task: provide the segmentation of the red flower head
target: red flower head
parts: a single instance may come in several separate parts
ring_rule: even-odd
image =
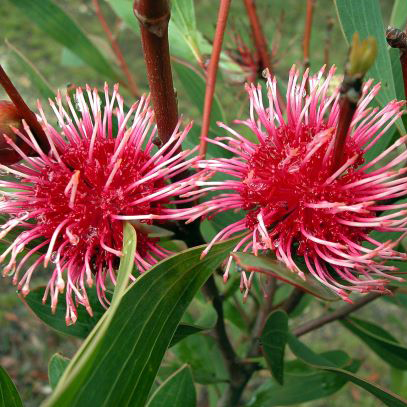
[[[11,217],[1,228],[0,239],[16,228],[25,228],[0,257],[0,262],[9,259],[3,274],[13,276],[13,281],[24,295],[28,294],[30,279],[41,263],[53,269],[44,297],[51,296],[51,308],[55,310],[59,293],[65,292],[67,307],[66,323],[75,323],[77,316],[76,305],[81,304],[92,314],[84,285],[91,286],[95,282],[101,304],[107,303],[105,292],[108,280],[115,283],[115,275],[122,248],[122,219],[130,218],[149,225],[156,215],[161,219],[178,219],[178,209],[168,209],[172,197],[193,189],[187,182],[199,175],[195,175],[183,181],[168,183],[169,179],[184,171],[195,162],[196,157],[190,158],[192,151],[178,151],[191,126],[182,131],[177,127],[167,143],[159,147],[155,147],[156,131],[152,109],[148,106],[149,98],[143,97],[127,111],[116,86],[110,98],[106,84],[103,97],[99,97],[97,90],[87,87],[85,93],[80,87],[76,91],[74,104],[68,96],[64,108],[60,94],[50,103],[59,123],[60,129],[56,129],[49,124],[39,103],[40,120],[51,146],[50,154],[45,154],[38,145],[29,128],[25,125],[25,134],[15,129],[16,135],[37,152],[37,158],[28,157],[11,138],[5,136],[8,143],[25,161],[11,166],[0,165],[2,170],[14,176],[16,180],[1,180],[0,185],[4,189],[0,212]],[[137,228],[138,239],[135,260],[138,271],[142,272],[171,253],[158,245],[157,238],[151,238],[143,229]],[[16,257],[25,248],[28,252],[18,262]],[[35,261],[27,270],[23,267],[35,255]]]
[[[206,249],[205,254],[215,242],[243,232],[248,233],[234,249],[257,252],[270,249],[289,269],[306,278],[294,260],[294,255],[303,257],[308,271],[318,280],[347,301],[349,292],[384,291],[389,278],[398,279],[389,272],[395,268],[384,264],[383,259],[405,259],[407,255],[394,251],[401,238],[383,243],[376,241],[371,232],[407,232],[407,203],[391,204],[387,201],[405,196],[407,184],[406,167],[400,168],[407,158],[407,152],[397,153],[396,148],[407,141],[407,135],[401,138],[370,162],[366,162],[364,157],[401,115],[404,102],[393,101],[381,109],[367,107],[379,91],[380,85],[371,86],[371,80],[366,83],[351,125],[343,152],[343,163],[338,170],[333,170],[332,156],[339,111],[339,91],[329,95],[328,88],[335,70],[331,68],[326,79],[322,77],[324,69],[309,79],[310,93],[306,95],[307,72],[299,82],[299,73],[294,67],[290,73],[286,100],[287,110],[284,116],[277,100],[276,79],[268,78],[268,107],[264,107],[261,87],[247,86],[250,99],[250,119],[236,122],[247,126],[252,134],[245,136],[220,123],[232,136],[208,140],[235,154],[234,158],[201,161],[199,167],[225,174],[231,179],[217,182],[198,181],[197,185],[204,187],[203,191],[223,191],[223,193],[200,205],[190,220],[208,214],[214,215],[228,210],[244,212],[244,218],[221,230]],[[242,284],[248,291],[251,279],[242,272]],[[230,257],[225,274],[227,279],[231,261]],[[392,210],[391,214],[382,214],[387,210]]]

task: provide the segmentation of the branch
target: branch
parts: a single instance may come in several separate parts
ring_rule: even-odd
[[[285,311],[287,314],[291,314],[296,308],[305,294],[305,292],[297,288],[294,288],[294,289],[290,295],[280,308]]]
[[[171,69],[168,36],[168,27],[170,16],[170,9],[168,0],[134,0],[134,12],[140,24],[141,36],[143,49],[151,95],[159,137],[163,143],[166,143],[171,136],[178,122],[178,111],[176,97],[174,89]]]
[[[292,332],[298,337],[310,332],[323,326],[331,322],[341,319],[345,318],[346,316],[378,298],[383,294],[379,293],[369,293],[357,301],[352,304],[348,304],[332,312],[325,314],[318,318],[314,320],[308,322],[301,325]]]
[[[99,0],[93,0],[93,4],[95,9],[95,12],[106,35],[109,41],[111,47],[118,60],[120,67],[126,78],[128,83],[129,89],[133,96],[135,97],[139,96],[139,91],[137,86],[132,75],[131,74],[127,64],[122,53],[119,45],[112,33],[104,17],[100,7]]]
[[[212,52],[209,64],[207,75],[204,105],[202,126],[200,138],[200,155],[204,157],[207,150],[207,140],[210,124],[210,118],[216,83],[219,60],[222,47],[223,39],[230,7],[231,0],[221,0],[219,8],[215,35],[214,39]]]
[[[306,13],[305,32],[304,30],[303,48],[304,70],[310,67],[310,45],[312,26],[313,13],[316,0],[307,0]]]
[[[38,143],[41,149],[45,152],[49,152],[50,146],[47,137],[41,125],[38,121],[35,114],[33,113],[25,102],[20,94],[13,84],[0,64],[0,83],[14,104],[21,116],[26,122],[30,128]]]
[[[398,48],[400,53],[400,62],[402,71],[404,86],[404,92],[406,100],[407,98],[407,33],[396,28],[390,27],[386,30],[386,38],[389,45],[393,48]]]

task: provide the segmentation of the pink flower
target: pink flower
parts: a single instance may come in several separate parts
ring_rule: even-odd
[[[407,230],[407,203],[391,204],[387,201],[406,196],[407,181],[405,164],[407,152],[398,153],[396,148],[407,141],[406,135],[367,164],[364,157],[401,115],[404,102],[392,101],[382,109],[367,107],[379,91],[380,85],[371,86],[373,81],[366,82],[344,148],[343,163],[338,170],[331,170],[335,132],[338,125],[339,101],[338,89],[332,95],[327,91],[336,68],[331,68],[325,80],[322,68],[316,76],[309,78],[310,94],[306,96],[305,89],[308,73],[299,80],[299,73],[294,66],[290,73],[286,99],[287,110],[284,116],[277,100],[275,79],[268,78],[267,87],[268,108],[264,106],[261,87],[247,86],[250,102],[250,119],[236,122],[247,126],[250,131],[241,134],[220,122],[219,126],[229,131],[230,135],[209,141],[234,153],[234,158],[200,161],[199,167],[227,175],[226,181],[197,181],[196,184],[203,187],[199,193],[218,191],[223,192],[198,207],[190,220],[209,214],[213,216],[228,210],[244,213],[244,218],[222,229],[213,239],[204,252],[205,255],[215,242],[228,238],[237,233],[246,233],[234,250],[253,251],[256,255],[261,251],[271,250],[289,269],[305,278],[304,273],[295,262],[294,256],[303,257],[309,273],[344,299],[349,301],[349,292],[385,291],[384,285],[391,279],[399,279],[390,273],[396,269],[383,263],[387,259],[406,259],[406,254],[393,251]],[[382,243],[372,238],[371,231],[404,233],[398,240]],[[242,273],[242,286],[249,290],[252,277]],[[227,279],[232,258],[229,258],[224,277]],[[382,213],[392,209],[391,215]],[[184,194],[186,197],[198,192]]]
[[[0,165],[3,171],[14,176],[15,180],[1,180],[0,186],[4,189],[0,212],[11,217],[1,228],[0,239],[12,231],[24,229],[0,257],[0,261],[8,260],[3,275],[13,275],[13,281],[24,295],[28,295],[30,280],[35,270],[42,264],[51,268],[51,275],[43,300],[50,294],[52,311],[56,309],[59,293],[65,292],[67,307],[66,324],[74,323],[77,318],[77,305],[81,304],[92,314],[85,287],[91,287],[95,282],[100,302],[105,305],[107,301],[105,293],[109,280],[114,284],[122,247],[123,219],[133,219],[135,223],[151,224],[154,217],[162,219],[178,219],[178,210],[167,208],[168,204],[176,202],[171,199],[194,188],[187,182],[200,175],[169,184],[169,179],[184,171],[196,161],[189,149],[181,153],[179,148],[191,126],[182,131],[177,127],[166,144],[157,147],[153,144],[157,138],[153,113],[149,105],[149,98],[143,97],[126,112],[116,85],[110,97],[106,84],[101,98],[96,90],[86,86],[86,92],[78,88],[75,95],[75,104],[67,96],[65,108],[60,94],[50,103],[61,129],[52,128],[39,104],[40,119],[51,146],[50,154],[46,154],[40,149],[29,128],[25,125],[25,135],[16,128],[15,133],[37,152],[38,158],[28,157],[11,138],[5,136],[8,143],[25,161],[11,166]],[[135,262],[139,271],[143,272],[171,253],[158,245],[158,239],[150,237],[143,227],[136,226],[138,238]],[[27,253],[17,261],[17,256],[25,247]],[[33,264],[27,268],[23,267],[34,258]]]

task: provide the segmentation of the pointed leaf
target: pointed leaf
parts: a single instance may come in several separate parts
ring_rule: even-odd
[[[51,358],[48,365],[48,372],[49,382],[52,389],[54,390],[66,368],[70,361],[69,359],[65,357],[58,353],[55,353]]]
[[[180,324],[177,328],[173,336],[169,345],[169,347],[171,347],[178,343],[180,341],[188,336],[192,335],[196,333],[202,332],[205,328],[187,324]]]
[[[268,365],[276,381],[283,385],[284,379],[284,352],[287,341],[288,329],[288,316],[283,310],[277,310],[272,312],[267,319],[260,338],[264,355]]]
[[[240,267],[249,272],[254,271],[266,274],[274,277],[280,280],[297,287],[302,290],[307,292],[312,295],[326,301],[334,301],[339,298],[329,290],[317,282],[312,276],[308,275],[307,276],[305,281],[296,274],[290,270],[281,262],[273,259],[268,256],[256,256],[251,254],[238,252],[232,254],[236,262]]]
[[[201,253],[205,246],[200,246],[173,256],[159,263],[139,278],[125,293],[115,309],[111,307],[102,318],[71,362],[52,396],[44,405],[48,407],[70,407],[94,405],[102,406],[115,405],[128,405],[141,406],[145,403],[161,362],[184,312],[198,290],[238,241],[239,237],[214,246],[204,259],[200,260]]]
[[[186,364],[166,379],[153,394],[148,402],[147,407],[165,407],[169,406],[176,407],[196,407],[196,393],[190,368]]]
[[[118,81],[118,76],[112,67],[105,58],[78,26],[60,7],[50,0],[13,0],[12,4],[19,8],[30,20],[36,24],[50,37],[70,50],[79,57],[86,63],[104,77],[109,78],[114,81]]]
[[[324,371],[332,372],[336,374],[340,377],[345,378],[350,381],[369,392],[383,402],[387,407],[407,407],[407,401],[403,400],[399,396],[388,391],[375,384],[369,382],[346,370],[336,367],[335,364],[322,356],[316,354],[302,342],[298,340],[295,336],[289,335],[288,343],[293,353],[299,358],[314,368],[318,368]]]
[[[23,407],[23,404],[16,388],[10,377],[8,375],[6,371],[0,366],[0,407]]]
[[[48,100],[48,98],[55,98],[55,93],[49,84],[46,80],[32,63],[21,52],[16,47],[6,40],[5,42],[7,46],[18,63],[20,68],[28,75],[34,87],[36,88],[43,99]]]
[[[392,335],[379,326],[368,321],[353,317],[339,321],[350,331],[357,336],[374,352],[384,361],[394,367],[401,370],[407,370],[407,348],[402,346]]]

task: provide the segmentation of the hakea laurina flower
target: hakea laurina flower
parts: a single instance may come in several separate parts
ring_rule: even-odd
[[[139,271],[144,271],[171,252],[159,246],[156,238],[150,238],[143,223],[149,224],[156,215],[161,219],[177,219],[177,209],[168,208],[168,204],[185,201],[170,199],[193,189],[191,180],[202,175],[195,175],[182,181],[169,183],[169,179],[184,171],[197,160],[190,149],[181,153],[179,148],[191,126],[181,131],[178,124],[168,142],[158,147],[153,144],[157,139],[153,113],[149,105],[149,98],[143,97],[126,112],[123,102],[116,86],[110,97],[107,85],[101,98],[96,89],[76,90],[74,103],[67,96],[65,108],[60,94],[50,103],[61,129],[52,127],[39,104],[39,117],[51,146],[50,154],[46,154],[40,149],[29,128],[25,125],[25,134],[15,128],[15,134],[35,150],[38,157],[28,157],[10,137],[5,136],[8,143],[23,159],[21,163],[10,166],[0,165],[1,169],[17,179],[0,181],[3,192],[0,213],[10,215],[10,219],[1,227],[0,239],[14,230],[23,230],[0,257],[0,261],[7,261],[3,275],[13,275],[13,281],[24,295],[28,294],[30,280],[35,270],[43,265],[50,268],[52,272],[43,301],[50,295],[52,310],[56,309],[59,293],[65,292],[67,307],[67,324],[76,322],[78,303],[84,306],[92,313],[85,288],[96,284],[98,296],[102,304],[108,303],[105,293],[109,280],[115,284],[115,273],[121,256],[123,219],[134,219],[138,237],[135,262]],[[36,260],[29,267],[25,267],[34,255]],[[25,247],[27,254],[17,257]]]
[[[250,118],[239,123],[246,125],[253,134],[245,136],[221,123],[219,125],[232,135],[209,141],[233,153],[233,158],[201,161],[199,167],[225,174],[230,178],[224,181],[196,181],[203,190],[184,194],[185,197],[210,191],[224,192],[196,208],[190,220],[201,216],[214,215],[229,210],[245,213],[243,219],[229,225],[217,234],[204,252],[208,251],[215,242],[243,232],[247,233],[234,249],[255,252],[271,250],[291,270],[305,279],[304,273],[295,262],[295,256],[303,257],[309,273],[344,299],[349,301],[348,292],[387,291],[384,287],[388,280],[399,278],[391,275],[394,268],[384,264],[384,259],[403,259],[407,256],[394,250],[400,240],[381,243],[371,236],[372,231],[393,232],[407,232],[407,203],[389,204],[388,200],[407,195],[407,167],[399,168],[407,160],[407,151],[397,154],[397,147],[406,142],[407,136],[401,138],[370,162],[366,163],[364,157],[401,115],[404,102],[392,101],[382,109],[367,107],[380,90],[379,84],[372,87],[372,81],[366,82],[346,140],[341,163],[336,171],[332,158],[339,111],[339,91],[329,94],[327,91],[336,68],[331,68],[326,79],[323,78],[324,68],[315,76],[308,77],[308,72],[301,78],[294,66],[290,73],[286,99],[287,109],[284,116],[277,99],[276,79],[268,77],[267,86],[268,107],[264,106],[261,88],[254,85],[247,86],[250,102]],[[242,274],[242,287],[249,289],[253,275]],[[232,258],[230,258],[224,275],[227,279]],[[309,95],[304,91],[309,80]],[[391,214],[382,214],[387,210],[393,210]]]

